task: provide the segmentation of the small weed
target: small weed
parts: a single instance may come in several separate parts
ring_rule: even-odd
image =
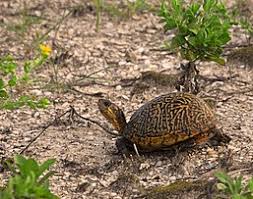
[[[28,9],[25,6],[20,12],[20,13],[18,16],[18,20],[14,22],[12,21],[10,21],[6,24],[4,24],[7,30],[15,32],[18,36],[22,37],[29,30],[32,25],[41,23],[42,18],[38,16],[30,14]]]
[[[96,32],[100,31],[99,30],[99,28],[101,17],[101,12],[103,5],[103,0],[93,0],[94,4],[96,8]]]
[[[245,30],[248,37],[247,39],[249,44],[250,44],[250,42],[253,37],[253,25],[251,21],[252,21],[252,11],[248,8],[250,8],[248,0],[237,0],[234,5],[234,7],[231,12],[230,14],[234,24],[238,25],[238,23],[241,27],[241,28]]]
[[[37,164],[39,163],[33,159],[24,157],[20,155],[16,155],[14,158],[14,163],[6,162],[10,170],[12,171],[13,175],[9,178],[7,186],[0,191],[0,199],[13,199],[30,198],[30,199],[34,198],[40,199],[38,198],[49,199],[57,199],[58,197],[52,193],[49,189],[49,179],[53,174],[52,170],[45,173],[55,162],[55,159],[50,159],[41,164]]]
[[[20,17],[20,21],[15,23],[7,24],[7,29],[11,31],[16,32],[18,35],[23,36],[29,29],[33,24],[36,24],[40,23],[40,18],[35,16],[23,15]]]
[[[120,19],[125,18],[129,18],[135,14],[142,11],[149,10],[149,11],[154,10],[153,6],[150,4],[148,4],[146,0],[127,0],[126,3],[109,3],[103,0],[93,0],[93,4],[95,5],[96,11],[96,29],[97,33],[99,30],[99,26],[101,22],[101,14],[102,12],[107,13],[111,16],[114,17],[119,17]]]
[[[9,55],[4,57],[0,58],[0,73],[2,76],[0,79],[0,109],[14,109],[19,108],[23,106],[28,106],[31,108],[45,108],[49,105],[49,101],[45,98],[38,100],[30,96],[22,95],[17,99],[14,98],[13,91],[14,89],[21,85],[23,85],[29,82],[32,71],[45,63],[49,56],[51,52],[51,48],[45,45],[40,45],[39,51],[38,55],[34,59],[26,61],[24,64],[22,74],[17,75],[17,71],[19,71],[18,65],[15,61],[12,56]]]
[[[128,16],[130,17],[131,16],[138,12],[144,11],[145,10],[149,10],[150,6],[146,1],[147,0],[128,0],[127,3]]]
[[[218,181],[217,186],[218,190],[225,194],[228,198],[235,199],[253,199],[253,178],[252,178],[248,181],[246,185],[243,185],[242,179],[243,180],[242,176],[233,178],[231,177],[227,174],[223,172],[218,172],[220,173],[216,173],[216,178],[217,176],[219,183]],[[225,198],[223,197],[217,197],[220,198]]]

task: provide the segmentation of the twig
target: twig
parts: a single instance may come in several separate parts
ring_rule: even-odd
[[[99,122],[86,117],[81,116],[74,108],[73,106],[70,106],[71,110],[73,114],[74,115],[75,115],[84,120],[88,121],[97,125],[101,128],[107,133],[111,135],[118,136],[120,135],[115,133],[114,133],[109,130],[100,124]]]
[[[87,75],[82,76],[86,78],[87,78],[92,76],[98,73],[111,68],[116,67],[113,65],[111,65],[102,69],[100,69],[91,73]]]
[[[228,45],[223,48],[228,49],[240,48],[247,47],[251,47],[253,44],[230,44],[232,45]]]
[[[70,106],[70,109],[65,112],[56,118],[51,122],[45,126],[39,134],[31,140],[29,144],[27,144],[25,148],[21,150],[22,151],[18,154],[23,154],[31,145],[32,144],[45,132],[48,128],[54,124],[60,119],[68,113],[69,113],[69,122],[70,120],[73,124],[73,119],[75,115],[84,120],[88,121],[97,125],[101,128],[107,133],[114,136],[119,136],[119,134],[114,133],[109,130],[103,126],[97,121],[82,116],[75,110],[73,106]]]
[[[239,75],[237,74],[233,75],[231,77],[227,77],[219,76],[215,75],[215,78],[205,77],[207,76],[200,75],[199,78],[205,81],[208,81],[212,83],[216,81],[227,81],[233,79],[237,77],[239,77]]]
[[[71,86],[70,85],[69,90],[71,90],[82,95],[94,97],[103,97],[103,94],[105,94],[101,92],[91,93],[85,93],[81,91],[80,91],[77,89]]]
[[[74,81],[68,84],[69,87],[74,86],[86,87],[92,85],[97,85],[105,87],[109,87],[109,88],[118,86],[119,85],[123,87],[129,87],[133,85],[133,82],[127,83],[129,82],[124,83],[124,81],[122,85],[122,83],[109,84],[111,85],[107,84],[105,84],[98,82],[94,80],[92,80],[88,82],[78,82],[79,80],[75,81]]]
[[[243,90],[229,92],[225,92],[225,91],[223,92],[227,95],[241,94],[247,94],[245,93],[252,92],[253,91],[253,87],[250,87],[250,88]]]
[[[54,119],[55,120],[46,125],[38,135],[34,138],[32,140],[28,145],[25,145],[27,146],[23,149],[22,150],[19,154],[23,154],[31,145],[33,143],[42,135],[45,131],[57,121],[65,115],[71,111],[72,110],[68,110],[62,114],[58,117]]]

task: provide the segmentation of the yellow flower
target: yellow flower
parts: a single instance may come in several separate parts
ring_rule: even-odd
[[[52,50],[50,46],[42,44],[41,43],[39,47],[42,54],[48,56],[51,54]]]

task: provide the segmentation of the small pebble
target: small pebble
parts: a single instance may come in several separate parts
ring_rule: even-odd
[[[150,168],[150,164],[146,163],[141,163],[140,168],[140,170],[146,169]]]
[[[173,176],[169,177],[169,180],[172,181],[176,181],[176,176]]]
[[[162,166],[162,161],[159,161],[156,163],[156,167],[158,167]]]
[[[118,91],[122,90],[122,86],[121,85],[117,85],[116,88],[117,92]]]

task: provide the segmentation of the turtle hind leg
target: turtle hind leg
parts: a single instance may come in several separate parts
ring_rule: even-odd
[[[208,133],[201,133],[199,134],[194,137],[195,144],[197,145],[201,145],[207,143],[209,141],[209,137],[210,138]]]
[[[226,144],[230,142],[231,138],[227,135],[223,133],[222,129],[214,128],[206,132],[202,133],[199,134],[194,137],[195,142],[197,145],[201,145],[207,143],[211,145],[212,146],[217,146]]]
[[[209,143],[213,146],[228,144],[230,142],[232,138],[225,134],[222,130],[222,129],[215,128],[211,130],[213,135],[214,136],[211,136],[208,142]]]

